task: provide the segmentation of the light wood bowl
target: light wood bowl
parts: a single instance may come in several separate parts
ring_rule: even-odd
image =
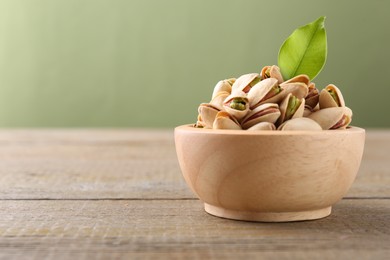
[[[351,127],[345,130],[307,131],[255,131],[199,129],[186,124],[175,128],[175,143],[179,163],[185,180],[194,193],[204,202],[205,211],[213,215],[225,218],[241,220],[274,222],[306,220],[322,218],[330,215],[332,205],[338,201],[347,193],[355,178],[359,168],[364,148],[365,130],[357,127]]]

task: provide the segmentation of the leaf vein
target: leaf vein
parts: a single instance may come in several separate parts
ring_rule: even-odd
[[[304,59],[307,53],[308,47],[311,43],[315,35],[319,29],[319,26],[317,26],[316,30],[313,32],[305,48],[305,51],[298,64],[294,70],[294,72],[291,77],[291,78],[295,76],[296,76],[296,72],[297,72],[299,67],[301,66],[302,62]]]

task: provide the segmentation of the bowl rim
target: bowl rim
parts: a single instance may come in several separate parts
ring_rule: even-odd
[[[283,130],[285,131],[271,130],[248,131],[242,130],[218,129],[210,129],[198,128],[194,127],[194,124],[186,124],[175,127],[175,132],[183,132],[197,134],[225,135],[256,136],[262,136],[267,135],[274,136],[274,135],[278,136],[293,135],[293,136],[297,135],[301,136],[302,135],[328,135],[351,134],[360,134],[365,133],[365,129],[358,127],[350,126],[346,129],[325,130],[317,131],[292,130]]]

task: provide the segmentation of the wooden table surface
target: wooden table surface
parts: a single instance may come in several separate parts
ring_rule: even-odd
[[[390,131],[380,130],[367,130],[366,146],[361,167],[356,180],[346,197],[334,206],[332,215],[321,220],[285,223],[259,223],[236,221],[214,217],[204,212],[201,202],[190,192],[183,180],[176,157],[172,130],[0,130],[0,259],[123,259],[199,258],[234,259],[239,257],[277,259],[291,258],[298,259],[390,259]]]

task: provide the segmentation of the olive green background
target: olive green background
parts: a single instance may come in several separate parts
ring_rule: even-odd
[[[278,51],[283,41],[296,28],[312,21],[323,15],[327,16],[325,23],[328,35],[328,59],[324,69],[314,81],[320,89],[329,83],[334,83],[342,90],[347,104],[354,112],[353,124],[364,127],[390,127],[388,98],[390,94],[389,80],[390,70],[390,14],[390,1],[342,1],[306,1],[203,0],[12,0],[0,0],[0,127],[170,127],[196,121],[198,103],[209,101],[214,85],[218,80],[260,70],[263,65],[276,64]]]

